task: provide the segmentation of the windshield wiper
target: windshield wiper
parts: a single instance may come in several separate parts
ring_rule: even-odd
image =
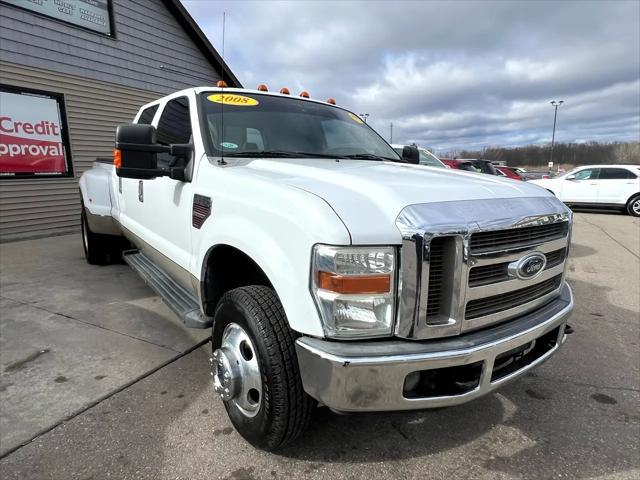
[[[405,160],[365,153],[346,155],[337,155],[309,152],[290,151],[270,150],[264,150],[262,151],[252,151],[232,152],[224,153],[224,157],[269,158],[323,158],[340,160],[338,159],[354,159],[401,162],[406,163]]]
[[[307,158],[320,158],[339,159],[344,157],[338,155],[334,155],[318,153],[308,152],[288,151],[271,150],[267,151],[255,151],[233,152],[225,153],[224,156],[231,157],[242,157],[265,158],[277,158],[281,157],[288,158],[298,158],[302,157]]]
[[[295,152],[282,151],[272,150],[270,151],[255,151],[233,152],[225,152],[223,156],[230,157],[243,157],[262,158],[297,157],[301,156]]]
[[[390,161],[404,163],[408,163],[407,161],[399,158],[394,158],[388,157],[372,154],[364,153],[359,154],[341,155],[340,158],[355,159],[367,160],[386,161]]]

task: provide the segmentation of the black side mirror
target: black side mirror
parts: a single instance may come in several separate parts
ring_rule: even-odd
[[[156,130],[154,126],[143,124],[125,124],[117,127],[116,136],[116,148],[120,155],[119,164],[116,162],[116,171],[119,177],[142,179],[151,179],[161,176],[169,176],[174,179],[182,181],[187,181],[185,170],[185,166],[170,166],[166,168],[158,168],[157,153],[168,153],[175,156],[189,158],[193,153],[193,144],[182,144],[162,145],[157,143]]]
[[[168,174],[157,168],[157,153],[169,150],[169,147],[158,144],[156,138],[156,130],[154,126],[143,124],[126,124],[117,126],[116,135],[116,152],[119,152],[120,159],[115,161],[117,175],[121,177],[141,179],[149,179]]]
[[[419,151],[416,147],[412,146],[404,146],[402,153],[402,158],[409,163],[415,164],[419,164]]]

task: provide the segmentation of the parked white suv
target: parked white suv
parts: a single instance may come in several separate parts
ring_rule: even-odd
[[[640,217],[640,165],[593,165],[580,167],[551,179],[543,179],[533,180],[529,182],[543,187],[550,191],[566,204],[576,206],[607,208],[613,208],[625,210],[631,215]]]

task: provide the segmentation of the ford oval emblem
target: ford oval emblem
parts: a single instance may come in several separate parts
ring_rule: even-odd
[[[510,275],[525,280],[536,278],[538,276],[544,271],[547,261],[546,256],[542,253],[536,252],[527,255],[516,261],[509,264],[508,270]]]

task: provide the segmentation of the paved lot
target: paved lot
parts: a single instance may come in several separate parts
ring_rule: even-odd
[[[55,478],[60,479],[134,478],[167,479],[215,478],[236,479],[316,478],[601,478],[640,478],[640,221],[623,215],[578,213],[568,274],[578,303],[572,323],[576,331],[560,353],[530,375],[483,399],[456,408],[418,413],[339,416],[320,409],[311,432],[280,454],[261,453],[248,446],[232,429],[221,404],[211,394],[204,346],[182,356],[202,338],[184,328],[124,266],[96,268],[83,265],[78,239],[67,237],[2,245],[2,295],[1,352],[2,448],[6,451],[76,411],[85,410],[2,458],[0,470],[3,479]],[[123,389],[127,383],[168,362],[164,367]]]

